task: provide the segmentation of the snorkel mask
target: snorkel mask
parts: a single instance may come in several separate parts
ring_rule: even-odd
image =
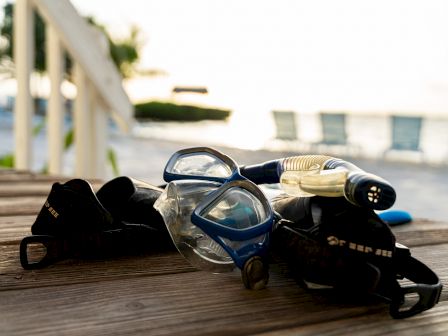
[[[269,275],[267,258],[270,235],[274,221],[274,215],[270,205],[262,191],[253,183],[242,176],[236,163],[229,157],[215,150],[203,147],[180,150],[172,156],[165,167],[164,178],[168,183],[163,193],[155,203],[154,208],[159,211],[178,250],[190,263],[200,269],[219,273],[233,270],[236,266],[241,270],[243,283],[248,289],[263,289],[267,283]]]

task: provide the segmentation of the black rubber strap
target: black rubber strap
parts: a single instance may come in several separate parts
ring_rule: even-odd
[[[141,224],[123,224],[121,229],[117,229],[98,232],[81,232],[67,236],[36,235],[28,236],[22,239],[20,246],[20,260],[21,264],[24,269],[40,269],[62,260],[75,257],[93,258],[98,257],[104,257],[130,249],[148,245],[155,249],[168,246],[171,247],[169,235],[165,232],[161,233],[154,228]],[[47,250],[42,252],[38,261],[37,256],[29,247],[33,245],[42,245]]]
[[[20,261],[23,268],[28,270],[33,269],[38,269],[43,268],[67,257],[68,253],[69,246],[68,241],[54,236],[44,235],[35,235],[31,236],[28,236],[22,239],[20,246]],[[46,250],[44,254],[41,259],[34,262],[30,262],[28,255],[28,247],[33,244],[37,245],[39,244],[44,246]]]
[[[397,262],[398,270],[398,274],[414,282],[414,284],[402,286],[400,287],[401,291],[398,297],[393,300],[390,306],[390,313],[392,317],[397,319],[409,317],[431,308],[438,303],[442,289],[442,285],[438,277],[428,266],[411,256],[407,256]],[[414,293],[418,294],[419,299],[417,303],[408,308],[404,308],[406,298],[406,294],[409,294]]]

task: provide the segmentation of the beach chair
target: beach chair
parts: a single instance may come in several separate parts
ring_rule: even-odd
[[[285,111],[273,110],[272,115],[274,120],[276,133],[275,134],[275,139],[267,144],[267,147],[276,150],[280,150],[305,151],[309,149],[309,144],[299,140],[298,124],[297,117],[297,113],[293,111]]]
[[[15,102],[15,97],[13,96],[7,96],[7,97],[6,103],[5,110],[9,111],[13,111],[14,110]]]
[[[389,148],[385,152],[385,156],[396,155],[404,155],[417,157],[419,160],[423,160],[423,151],[421,148],[420,140],[423,121],[423,117],[405,116],[399,116],[393,115],[391,118],[391,143]]]
[[[293,141],[298,140],[296,122],[296,116],[295,112],[291,111],[276,111],[272,111],[274,119],[276,130],[276,139],[280,140]]]
[[[322,135],[321,140],[313,144],[312,150],[318,152],[324,152],[328,154],[339,155],[357,155],[356,151],[360,148],[353,144],[349,143],[346,127],[346,113],[340,113],[320,112],[319,117],[321,125]]]
[[[342,113],[327,113],[323,112],[319,114],[322,128],[322,139],[320,143],[326,145],[347,145],[346,119],[346,115]]]
[[[392,140],[391,149],[398,150],[421,151],[420,144],[420,136],[422,124],[422,117],[393,116],[392,117]]]

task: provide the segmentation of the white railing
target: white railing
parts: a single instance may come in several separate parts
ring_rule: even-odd
[[[37,10],[46,22],[47,46],[47,67],[51,85],[47,115],[48,128],[49,174],[62,174],[64,137],[63,132],[63,98],[60,90],[63,78],[64,49],[70,54],[74,64],[74,80],[77,90],[74,108],[75,175],[81,177],[105,177],[107,147],[107,117],[109,113],[121,129],[127,132],[132,122],[132,106],[122,86],[122,79],[105,50],[104,42],[99,35],[77,12],[68,0],[16,0],[14,15],[14,56],[16,68],[17,90],[15,109],[15,168],[29,170],[32,165],[32,119],[34,108],[30,88],[30,77],[33,70],[34,49],[33,38],[33,10]]]

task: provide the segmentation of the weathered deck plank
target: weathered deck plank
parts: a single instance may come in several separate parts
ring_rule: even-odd
[[[359,335],[382,335],[386,336],[399,335],[413,336],[414,335],[448,335],[448,302],[445,301],[440,303],[432,309],[408,319],[402,320],[394,320],[387,317],[381,312],[338,320],[300,326],[288,329],[283,329],[257,334],[259,336],[309,336],[313,335],[326,336]]]
[[[22,335],[32,330],[46,335],[63,328],[65,335],[96,334],[118,335],[135,334],[156,335],[160,334],[195,335],[199,334],[228,335],[245,335],[256,332],[308,324],[380,312],[387,318],[387,310],[385,305],[379,304],[365,306],[352,304],[340,304],[324,298],[314,296],[300,288],[291,280],[274,276],[268,289],[261,291],[249,291],[243,288],[238,276],[231,275],[213,275],[200,272],[193,272],[176,275],[165,275],[96,282],[80,285],[72,285],[4,292],[0,293],[2,304],[0,308],[0,317],[5,320],[4,329],[14,335]],[[19,313],[21,317],[20,326],[14,325],[13,321]]]
[[[23,179],[19,181],[0,181],[0,197],[5,198],[17,197],[30,196],[47,196],[51,189],[53,183],[56,182],[65,183],[68,179],[66,178],[62,178],[57,180],[51,180]],[[102,183],[98,181],[89,181],[91,184],[94,190],[98,190]]]
[[[51,182],[56,181],[62,179],[67,179],[67,177],[50,175],[45,175],[32,172],[24,170],[25,171],[19,171],[11,169],[4,169],[0,168],[0,182],[5,183],[20,183],[26,181],[36,181]]]
[[[186,274],[176,274],[92,282],[81,286],[75,284],[48,288],[38,288],[0,293],[3,304],[0,308],[0,316],[10,322],[20,311],[23,315],[20,321],[28,326],[21,330],[7,324],[5,330],[10,330],[15,335],[21,335],[31,330],[48,335],[64,326],[64,334],[85,334],[93,335],[104,333],[112,335],[139,334],[174,334],[193,335],[197,334],[242,335],[277,330],[273,335],[290,334],[346,335],[348,330],[355,334],[395,334],[399,331],[406,331],[406,335],[418,334],[422,329],[430,333],[447,330],[448,311],[445,301],[432,310],[405,321],[392,320],[387,313],[387,305],[380,303],[367,305],[338,302],[331,298],[314,295],[303,290],[292,281],[274,273],[268,289],[261,291],[248,291],[243,288],[237,275],[213,275],[201,272],[193,272]]]
[[[32,181],[33,182],[19,183],[4,183],[0,182],[0,197],[13,197],[34,196],[47,196],[51,189],[51,184],[47,182],[43,182],[39,181],[38,182]]]
[[[46,200],[46,196],[26,196],[22,197],[0,197],[0,216],[16,216],[35,215],[39,212],[43,205],[45,200]]]
[[[31,227],[37,215],[33,214],[34,215],[22,216],[0,216],[0,244],[18,244],[23,237],[31,234]]]
[[[130,278],[140,276],[150,276],[164,274],[172,274],[196,271],[181,255],[176,252],[157,253],[146,255],[125,256],[100,260],[65,260],[40,270],[25,270],[20,267],[18,246],[6,245],[0,247],[1,256],[0,263],[0,292],[14,289],[43,287],[106,281],[123,278]]]

